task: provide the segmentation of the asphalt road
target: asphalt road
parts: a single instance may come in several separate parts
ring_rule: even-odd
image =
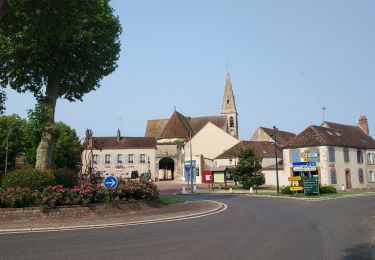
[[[367,197],[314,202],[264,198],[250,198],[245,196],[221,195],[204,196],[200,195],[189,199],[204,198],[213,199],[227,204],[228,208],[225,212],[207,217],[174,222],[125,227],[88,230],[65,231],[41,233],[16,234],[0,235],[0,243],[1,259],[179,259],[324,259],[374,259],[375,231],[375,197]]]

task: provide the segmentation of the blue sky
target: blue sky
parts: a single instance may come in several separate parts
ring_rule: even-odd
[[[175,105],[178,111],[188,116],[215,115],[220,113],[226,74],[226,62],[228,62],[239,115],[239,133],[241,139],[248,139],[258,126],[271,127],[275,124],[280,129],[298,133],[311,124],[320,124],[322,120],[322,106],[326,106],[326,120],[349,124],[356,123],[361,114],[368,116],[371,133],[375,133],[374,85],[375,79],[375,0],[363,0],[266,1],[234,0],[191,0],[187,1],[165,0],[113,0],[112,5],[121,21],[123,32],[121,37],[122,49],[118,69],[103,80],[100,89],[85,96],[83,102],[58,101],[55,120],[64,122],[76,129],[82,137],[86,128],[91,128],[95,135],[113,136],[120,123],[119,117],[123,117],[123,134],[129,136],[144,136],[147,119],[169,118]],[[35,101],[31,94],[17,94],[8,89],[7,114],[16,113],[26,117],[26,110],[33,108]]]

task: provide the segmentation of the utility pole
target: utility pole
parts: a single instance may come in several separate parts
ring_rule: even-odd
[[[10,128],[7,135],[6,142],[6,151],[5,166],[4,173],[7,174],[7,168],[8,158],[9,142],[9,137],[11,132],[13,128],[10,127]]]
[[[281,192],[279,190],[279,180],[278,169],[278,165],[277,148],[277,134],[278,128],[277,130],[276,126],[273,126],[274,131],[273,134],[274,139],[275,143],[275,155],[276,169],[276,173],[277,189],[277,193]]]
[[[191,191],[193,194],[194,190],[194,184],[193,186],[194,180],[193,174],[192,163],[192,145],[191,140],[192,136],[191,133],[191,129],[189,132],[190,138],[189,143],[190,141],[190,170],[191,186]]]
[[[327,108],[328,107],[324,106],[322,108],[323,124],[325,120],[325,112]]]

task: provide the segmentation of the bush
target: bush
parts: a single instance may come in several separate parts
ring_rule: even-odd
[[[285,186],[287,187],[282,188],[281,193],[282,194],[290,195],[294,193],[290,190],[290,186]]]
[[[20,207],[24,207],[31,206],[39,204],[40,199],[42,194],[38,191],[32,191],[28,188],[8,188],[0,192],[0,206],[3,207],[13,207],[11,208]]]
[[[140,181],[126,181],[120,180],[119,185],[117,189],[117,195],[120,200],[142,200],[140,199],[152,200],[158,198],[159,194],[159,193],[156,186],[152,181],[148,181],[143,179],[138,180]]]
[[[54,175],[50,172],[45,170],[30,168],[26,168],[11,172],[5,175],[1,181],[1,185],[3,189],[14,188],[27,188],[33,191],[37,190],[41,191],[47,187],[55,184],[55,180]]]
[[[59,169],[55,169],[51,171],[55,179],[55,183],[58,185],[61,185],[66,188],[71,188],[78,184],[78,172],[71,169],[65,168],[61,168]]]
[[[43,190],[41,198],[41,204],[44,205],[48,206],[53,207],[57,205],[61,205],[65,204],[65,195],[67,191],[63,186],[59,185],[54,185],[56,186],[49,186]]]
[[[319,190],[321,194],[328,194],[337,193],[337,191],[335,187],[331,185],[326,185],[328,186],[319,186]]]

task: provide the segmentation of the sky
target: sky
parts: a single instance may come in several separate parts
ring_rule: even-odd
[[[366,115],[369,121],[370,133],[375,133],[375,15],[375,0],[316,0],[312,1],[290,0],[204,0],[113,0],[111,4],[122,25],[121,50],[117,71],[102,80],[101,88],[84,96],[83,102],[58,101],[55,119],[72,126],[82,138],[86,128],[92,129],[95,136],[115,136],[117,128],[122,128],[123,136],[144,136],[147,120],[169,118],[176,107],[177,111],[187,116],[219,115],[221,109],[228,63],[239,117],[239,138],[247,141],[259,126],[269,127],[276,126],[281,130],[299,133],[311,124],[320,125],[323,119],[322,107],[326,107],[325,120],[346,124],[357,124],[360,115]],[[7,114],[17,114],[26,118],[27,110],[34,108],[35,100],[31,94],[19,94],[7,89]]]

